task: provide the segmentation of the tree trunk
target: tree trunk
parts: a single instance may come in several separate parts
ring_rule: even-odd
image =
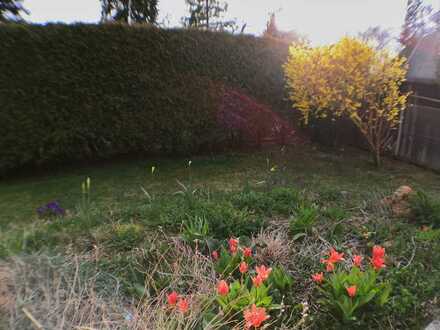
[[[377,150],[372,150],[372,152],[374,159],[374,163],[377,168],[380,168],[382,164],[381,153],[379,148],[375,149]]]

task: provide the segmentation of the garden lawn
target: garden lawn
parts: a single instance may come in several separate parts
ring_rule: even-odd
[[[247,183],[257,184],[266,179],[268,170],[267,160],[270,168],[275,165],[279,172],[283,166],[283,184],[315,193],[328,194],[346,192],[350,195],[350,202],[354,205],[375,193],[387,194],[401,185],[409,185],[440,196],[440,176],[432,171],[398,161],[387,159],[381,169],[376,169],[370,161],[368,153],[352,149],[344,150],[337,150],[306,146],[291,148],[283,156],[279,150],[261,151],[253,153],[234,154],[173,159],[162,158],[141,160],[128,160],[103,163],[92,166],[69,167],[51,172],[41,173],[34,176],[30,173],[23,178],[12,177],[0,181],[0,224],[1,228],[31,225],[37,223],[36,208],[55,199],[68,209],[74,209],[81,201],[81,184],[87,177],[91,177],[92,185],[91,198],[100,208],[129,207],[145,200],[145,196],[140,187],[144,187],[148,192],[155,194],[172,193],[181,189],[176,180],[187,184],[190,176],[194,185],[204,188],[229,191],[240,189]],[[155,176],[151,175],[151,166],[156,166]],[[191,169],[189,173],[188,164],[191,159]]]

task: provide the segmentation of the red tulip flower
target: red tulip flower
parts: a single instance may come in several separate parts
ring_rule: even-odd
[[[266,268],[266,266],[262,265],[263,266],[258,266],[256,267],[256,271],[259,277],[261,277],[263,281],[267,280],[270,275],[272,268]]]
[[[335,267],[336,266],[332,263],[327,263],[326,267],[326,271],[329,272],[330,272],[334,271]]]
[[[217,286],[217,290],[218,294],[222,296],[226,296],[229,292],[229,287],[226,281],[225,280],[221,280],[218,284]]]
[[[246,257],[252,257],[252,249],[248,247],[247,247],[243,249],[243,255]]]
[[[334,264],[344,260],[343,255],[344,257],[344,253],[338,253],[333,247],[330,251],[328,260],[327,261]]]
[[[232,238],[230,238],[228,242],[229,244],[229,249],[232,254],[235,254],[237,252],[238,248],[238,239]]]
[[[384,259],[379,257],[375,258],[373,257],[371,261],[372,264],[375,270],[377,271],[385,267],[385,264]]]
[[[172,306],[176,305],[177,301],[179,297],[179,296],[177,292],[174,291],[172,292],[171,293],[167,295],[167,298],[168,304]]]
[[[239,268],[240,273],[244,274],[245,273],[248,271],[248,264],[245,262],[241,262]]]
[[[212,254],[213,259],[216,260],[219,258],[219,255],[217,251],[213,251]]]
[[[352,286],[351,286],[347,288],[346,289],[348,295],[352,298],[356,295],[357,289],[358,288],[354,285]]]
[[[258,288],[263,282],[264,281],[262,277],[258,275],[256,277],[252,277],[252,281],[254,286]]]
[[[329,272],[334,270],[335,268],[335,264],[343,260],[344,253],[339,253],[333,248],[330,249],[329,255],[327,259],[321,259],[321,263],[327,264],[326,265],[326,271]]]
[[[257,308],[255,304],[254,304],[248,309],[244,310],[243,314],[246,323],[245,324],[245,329],[250,329],[251,327],[258,328],[262,325],[264,321],[266,321],[269,317],[270,316],[266,314],[266,311],[264,307]]]
[[[359,255],[355,255],[354,257],[353,255],[353,264],[357,267],[361,267],[363,257]]]
[[[377,245],[373,247],[372,251],[373,259],[380,258],[382,258],[383,259],[385,255],[385,248]]]
[[[184,314],[185,313],[189,310],[189,304],[187,300],[187,299],[182,298],[178,301],[177,306],[180,312]]]
[[[312,275],[312,278],[314,282],[318,283],[322,283],[324,279],[324,275],[321,271],[321,273],[317,273]]]

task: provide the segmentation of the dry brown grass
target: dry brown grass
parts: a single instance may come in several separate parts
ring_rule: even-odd
[[[261,231],[258,235],[254,237],[252,241],[253,245],[257,246],[256,256],[255,257],[258,264],[269,264],[278,263],[283,265],[287,265],[291,260],[294,249],[292,241],[288,237],[287,232],[288,234],[287,228],[283,228],[265,230]]]
[[[193,329],[200,323],[203,312],[212,302],[217,278],[211,261],[200,253],[187,246],[176,239],[168,239],[169,249],[164,252],[155,249],[154,262],[146,272],[145,292],[155,292],[150,295],[146,294],[141,301],[128,300],[122,293],[119,281],[109,274],[103,273],[94,268],[95,255],[91,254],[76,256],[59,256],[35,255],[24,257],[15,257],[9,262],[6,275],[10,284],[7,288],[7,304],[10,329],[18,329],[22,330],[38,328],[38,323],[45,329],[131,329],[136,330],[153,329]],[[166,296],[172,289],[184,294],[190,302],[191,309],[184,315],[166,305]],[[155,278],[159,274],[167,277],[170,285],[160,291],[156,286]],[[206,329],[216,329],[228,321],[217,318],[205,326]],[[133,252],[140,257],[152,257],[152,251],[137,250]]]
[[[15,296],[13,292],[13,287],[12,272],[10,268],[5,265],[0,265],[0,330],[1,328],[2,319],[7,318],[7,315],[11,313],[15,305]]]
[[[41,255],[33,255],[20,258],[14,258],[11,262],[11,266],[13,278],[12,291],[15,297],[15,303],[9,315],[11,329],[34,329],[36,324],[40,324],[45,329],[74,329],[82,326],[99,329],[113,329],[115,324],[123,322],[125,308],[118,281],[107,274],[83,270],[84,265],[82,257],[74,257],[62,258],[58,256],[52,257]],[[101,286],[101,282],[106,284],[105,288]]]

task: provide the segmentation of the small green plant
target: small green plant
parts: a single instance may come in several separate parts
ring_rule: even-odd
[[[87,218],[89,218],[91,209],[91,180],[88,176],[87,178],[81,185],[82,198],[80,207],[81,211],[82,212],[86,214]]]
[[[422,191],[419,191],[410,198],[411,216],[414,221],[421,225],[426,225],[431,226],[434,228],[440,228],[440,201],[435,200]]]
[[[319,302],[328,308],[329,312],[333,313],[340,318],[343,322],[352,321],[356,321],[360,312],[364,306],[370,303],[375,304],[381,307],[388,302],[391,286],[386,283],[377,283],[377,272],[371,269],[363,273],[359,268],[353,267],[349,273],[341,271],[336,272],[330,276],[327,282],[321,290],[324,296]]]
[[[176,181],[181,190],[176,191],[175,194],[184,196],[188,198],[190,198],[192,197],[197,193],[198,189],[193,187],[191,183],[187,184],[186,185],[177,179],[176,180]]]
[[[352,268],[348,271],[338,266],[343,260],[344,253],[339,253],[332,249],[329,253],[328,258],[321,260],[329,274],[325,277],[323,272],[312,275],[313,280],[319,284],[318,288],[321,294],[319,302],[322,307],[335,317],[345,323],[357,321],[366,315],[361,313],[367,309],[365,308],[375,306],[382,307],[388,302],[391,291],[391,285],[387,282],[381,281],[379,274],[380,270],[385,266],[385,249],[379,246],[374,246],[370,265],[367,266],[365,270],[362,270],[362,256],[354,255],[352,262]]]
[[[273,202],[272,209],[273,213],[283,215],[288,215],[292,213],[298,206],[301,202],[301,197],[299,192],[295,188],[276,187],[269,192],[269,197]]]
[[[154,200],[154,196],[147,191],[142,185],[141,187],[140,187],[142,191],[149,201],[150,203]],[[154,167],[153,165],[151,168],[151,181],[153,182],[156,169],[155,165]]]
[[[215,260],[215,264],[214,266],[216,273],[223,277],[239,277],[239,267],[241,262],[244,261],[249,265],[247,266],[252,265],[253,261],[250,257],[249,252],[244,252],[238,249],[238,240],[231,238],[229,241],[229,253],[223,246],[220,251],[219,255],[217,251],[212,252]]]
[[[266,158],[266,179],[258,183],[260,184],[264,184],[269,190],[276,182],[276,178],[278,170],[278,166],[275,164],[273,164],[269,158]]]
[[[283,301],[288,304],[294,304],[294,297],[292,294],[292,289],[294,282],[293,277],[289,274],[286,271],[283,267],[279,266],[275,266],[272,270],[271,274],[268,280],[268,283],[271,289],[271,295],[274,299],[274,300],[279,302]]]
[[[224,314],[233,314],[237,312],[242,312],[247,307],[254,304],[258,307],[263,307],[269,309],[273,309],[278,307],[272,303],[273,298],[271,296],[269,292],[269,286],[262,284],[257,287],[253,286],[249,287],[250,279],[248,276],[245,280],[239,281],[234,281],[229,287],[229,292],[225,295],[218,295],[217,300]]]
[[[272,286],[273,288],[278,290],[282,293],[287,293],[288,289],[289,291],[293,285],[293,280],[292,276],[287,273],[282,267],[278,266],[277,266],[275,267],[274,267],[269,278],[269,282]]]
[[[218,260],[216,261],[215,266],[216,273],[220,274],[223,276],[228,276],[235,272],[238,268],[241,261],[240,255],[236,254],[230,254],[222,248]]]
[[[203,217],[195,216],[194,218],[190,219],[183,224],[182,237],[185,241],[189,243],[193,243],[204,242],[211,238],[210,235],[210,229],[209,222]]]
[[[180,190],[176,191],[175,194],[184,196],[189,199],[196,195],[198,191],[198,189],[194,187],[193,182],[193,178],[191,166],[193,161],[189,160],[187,164],[188,165],[187,169],[188,183],[186,184],[177,179],[176,180],[177,183],[180,188]]]
[[[343,209],[339,207],[328,207],[330,208],[326,208],[323,212],[323,215],[333,221],[340,221],[344,220],[347,216],[347,212]]]
[[[314,226],[318,218],[319,213],[317,207],[314,205],[310,205],[302,204],[298,209],[294,217],[292,217],[289,223],[291,233],[294,235],[294,239],[297,239],[311,233]]]

